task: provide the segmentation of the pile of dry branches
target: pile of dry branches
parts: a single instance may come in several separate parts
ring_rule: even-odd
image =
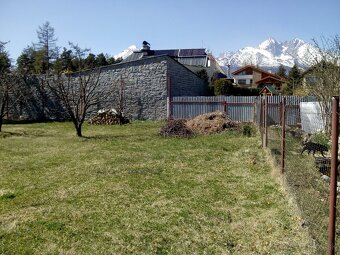
[[[240,123],[234,121],[228,117],[225,113],[218,111],[201,115],[200,115],[190,120],[188,120],[186,124],[193,132],[201,134],[207,134],[218,133],[223,131],[226,129],[231,129],[236,130],[240,129]]]
[[[186,125],[186,120],[182,119],[177,119],[179,120],[168,120],[165,125],[161,128],[160,134],[163,136],[168,137],[175,137],[186,138],[194,136],[194,132],[191,131]]]
[[[218,133],[228,129],[236,130],[240,130],[241,124],[230,119],[225,113],[217,111],[217,112],[208,113],[206,114],[200,115],[193,119],[189,120],[180,119],[178,120],[168,120],[165,125],[161,129],[160,134],[164,136],[179,137],[190,137],[196,134],[209,134]]]

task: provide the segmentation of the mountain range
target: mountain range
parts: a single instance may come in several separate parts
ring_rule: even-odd
[[[318,55],[317,50],[314,46],[297,38],[283,42],[278,41],[271,37],[270,37],[256,47],[245,47],[235,51],[227,51],[220,54],[216,59],[220,66],[224,68],[230,64],[232,70],[247,64],[256,65],[265,68],[269,68],[276,69],[280,64],[290,69],[295,64],[301,67],[311,66],[314,57]],[[124,59],[134,52],[140,50],[134,45],[132,45],[118,54],[114,55],[114,59],[120,58]]]
[[[282,64],[284,66],[290,68],[295,64],[301,67],[305,67],[311,65],[315,56],[317,55],[317,49],[312,45],[303,41],[303,40],[297,38],[284,42],[280,42],[270,37],[256,47],[245,47],[233,52],[231,51],[227,51],[220,54],[216,59],[220,66],[225,66],[230,65],[232,69],[248,64],[257,65],[261,67],[271,67],[275,68]]]

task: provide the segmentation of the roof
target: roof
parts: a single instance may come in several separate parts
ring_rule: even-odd
[[[248,68],[252,68],[252,69],[262,73],[268,74],[266,75],[270,76],[275,77],[281,80],[284,79],[284,78],[277,75],[264,70],[254,66],[250,65],[247,65],[233,72],[232,75],[236,75],[241,72],[247,69]]]
[[[197,48],[195,49],[175,49],[155,50],[149,50],[148,52],[148,56],[159,56],[166,55],[173,58],[206,58],[207,56],[206,50],[202,48]],[[137,60],[142,58],[143,56],[143,51],[135,51],[137,52],[133,52],[130,56],[123,60],[123,62],[128,62]]]
[[[272,94],[278,94],[278,93],[274,87],[275,86],[269,86],[271,85],[267,86],[266,86],[261,89],[260,94],[261,94],[266,90],[267,90]]]
[[[268,76],[262,79],[257,81],[256,83],[261,83],[268,79],[272,79],[280,82],[283,82],[283,79],[278,78],[273,76]]]

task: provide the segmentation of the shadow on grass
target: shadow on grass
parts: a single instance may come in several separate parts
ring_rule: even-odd
[[[25,132],[13,132],[5,131],[1,131],[0,134],[0,138],[5,138],[17,136],[18,137],[22,137],[27,136],[29,135]]]
[[[0,138],[18,137],[32,137],[30,138],[37,137],[46,137],[50,136],[45,131],[41,130],[30,130],[29,132],[25,131],[19,132],[1,131],[0,134]]]
[[[86,136],[82,136],[81,139],[83,139],[85,141],[96,141],[96,140],[100,141],[104,140],[105,141],[114,141],[118,139],[128,139],[126,138],[132,139],[135,141],[146,141],[150,139],[150,137],[148,136],[142,136],[135,134],[96,134],[98,135]]]

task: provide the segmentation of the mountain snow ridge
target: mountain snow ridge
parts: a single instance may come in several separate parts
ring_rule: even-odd
[[[132,45],[130,46],[126,49],[119,53],[113,56],[115,60],[116,59],[120,58],[124,59],[131,55],[134,51],[138,51],[139,50],[136,45]]]
[[[300,39],[296,38],[292,40],[283,42],[278,41],[271,37],[264,41],[257,47],[245,47],[235,52],[228,51],[224,52],[217,57],[217,61],[221,66],[225,66],[229,65],[235,68],[241,66],[248,64],[256,65],[266,67],[277,67],[282,64],[282,65],[288,67],[292,67],[295,63],[299,66],[304,67],[308,66],[312,64],[313,57],[318,55],[315,47],[308,43],[307,43]]]
[[[304,67],[312,65],[314,57],[319,55],[317,49],[312,45],[303,41],[303,40],[297,38],[283,42],[278,41],[271,37],[261,43],[256,47],[250,47],[250,46],[242,48],[236,51],[226,51],[220,54],[216,59],[220,66],[223,67],[230,65],[232,69],[248,64],[257,65],[263,67],[273,67],[275,68],[282,64],[284,66],[290,68],[295,64],[301,67]],[[115,59],[121,58],[124,59],[131,55],[135,51],[139,50],[136,45],[132,45],[114,56]]]

